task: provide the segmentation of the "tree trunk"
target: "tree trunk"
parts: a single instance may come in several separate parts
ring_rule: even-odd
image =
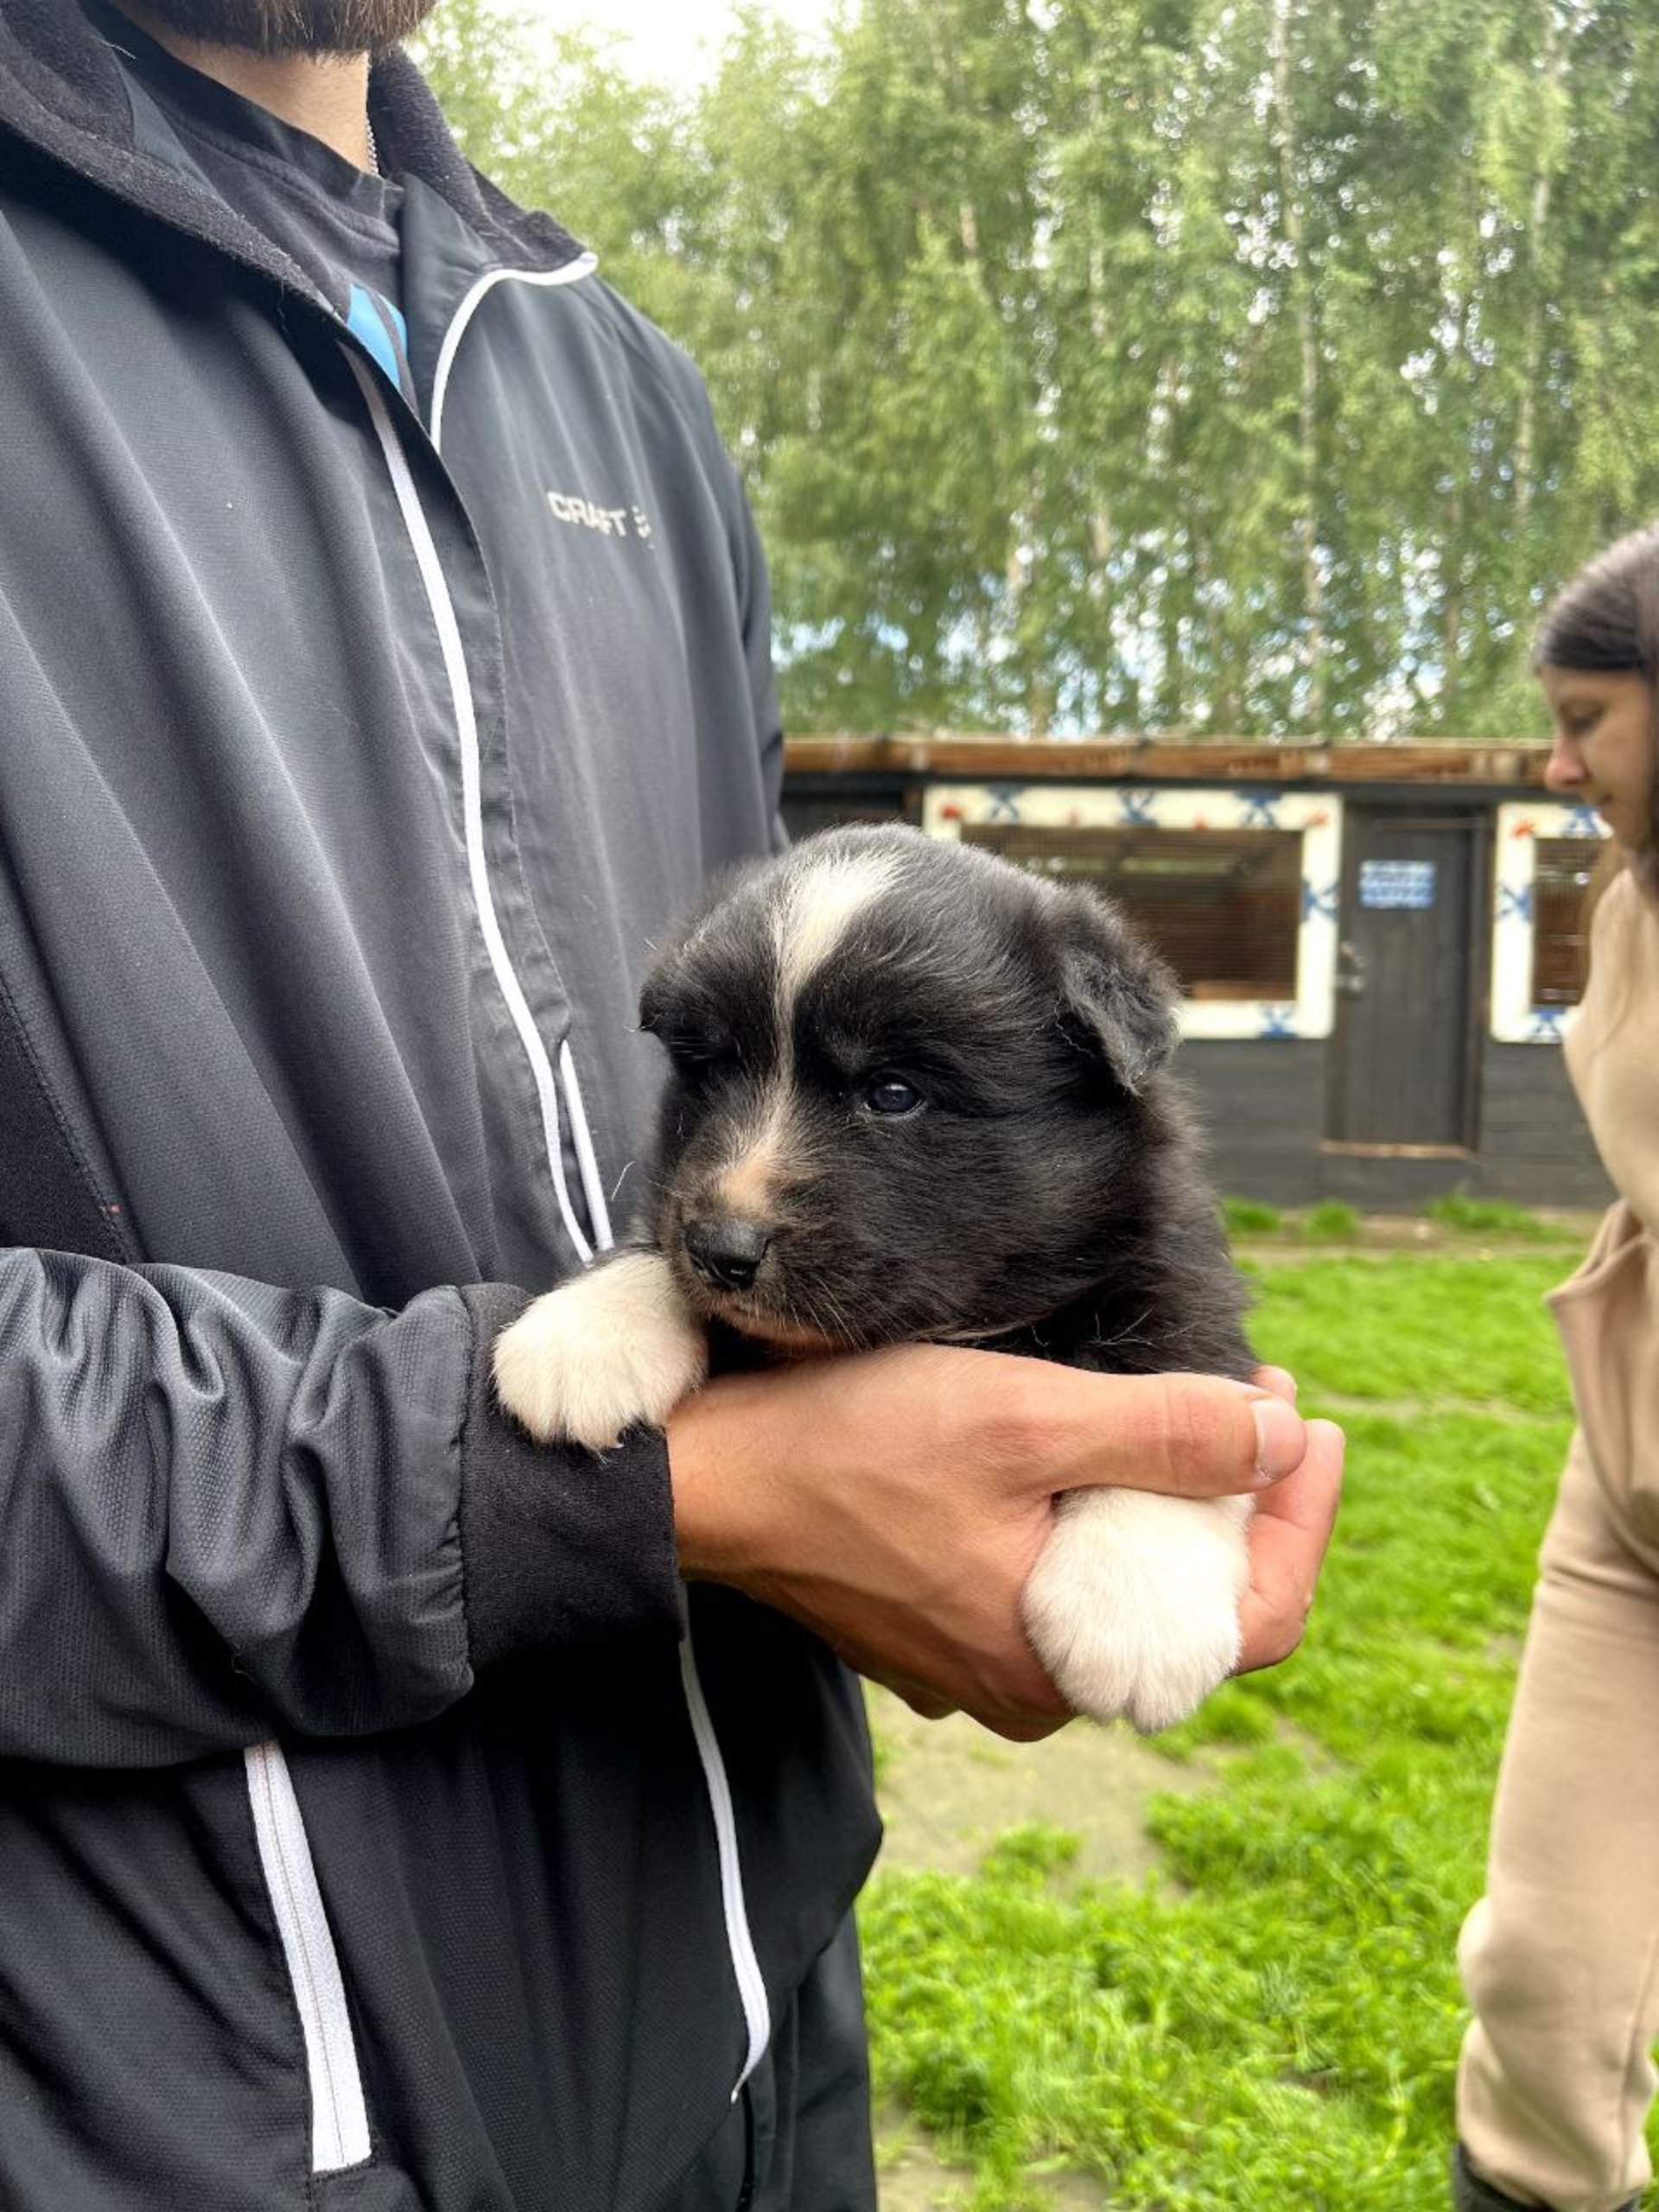
[[[1105,242],[1101,234],[1097,208],[1091,205],[1087,270],[1088,321],[1091,344],[1097,353],[1104,354],[1112,344],[1113,328],[1107,302]],[[1110,512],[1098,498],[1090,513],[1088,528],[1089,568],[1086,587],[1090,601],[1098,606],[1105,602],[1108,569],[1115,539]],[[1087,109],[1092,133],[1099,130],[1103,108],[1103,89],[1098,74],[1093,75],[1090,86]]]
[[[1522,386],[1517,418],[1514,457],[1514,510],[1516,535],[1523,537],[1530,524],[1535,488],[1538,386],[1541,376],[1546,303],[1545,251],[1551,208],[1553,175],[1549,156],[1553,145],[1548,137],[1540,149],[1535,174],[1529,217],[1528,264],[1529,287]],[[1543,0],[1543,74],[1551,113],[1563,79],[1564,61],[1554,0]]]
[[[1299,439],[1301,483],[1298,528],[1302,559],[1302,590],[1305,626],[1303,664],[1307,683],[1306,722],[1312,734],[1319,734],[1325,715],[1326,650],[1324,626],[1324,583],[1319,543],[1319,359],[1312,283],[1306,260],[1306,231],[1299,174],[1300,149],[1294,102],[1291,21],[1294,0],[1274,0],[1271,34],[1274,130],[1278,158],[1283,232],[1292,255],[1289,289],[1295,318],[1300,348]]]
[[[1468,480],[1473,455],[1465,452],[1454,455],[1459,475],[1447,508],[1441,544],[1441,572],[1445,582],[1440,627],[1441,685],[1439,698],[1441,722],[1446,723],[1460,688],[1467,550],[1465,538],[1468,522]],[[1466,362],[1466,342],[1473,282],[1466,283],[1455,302],[1452,346],[1447,349],[1446,360],[1464,372]]]

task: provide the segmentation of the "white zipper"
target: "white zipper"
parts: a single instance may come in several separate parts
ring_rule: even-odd
[[[748,1921],[733,1797],[717,1736],[701,1684],[689,1624],[680,1647],[682,1682],[715,1832],[722,1907],[728,1950],[748,2037],[746,2057],[730,2094],[734,2103],[766,2050],[770,2037],[769,2000]],[[566,1047],[561,1054],[575,1141],[582,1168],[589,1209],[602,1247],[609,1249],[613,1241],[605,1197],[599,1178],[573,1057]]]
[[[607,1204],[579,1083],[575,1058],[567,1038],[560,1046],[560,1065],[569,1116],[573,1142],[577,1156],[588,1211],[598,1248],[607,1251],[614,1244]]]
[[[438,632],[461,736],[467,846],[475,905],[491,961],[534,1074],[547,1152],[565,1229],[585,1266],[594,1251],[575,1218],[563,1173],[557,1098],[551,1065],[507,954],[494,909],[482,842],[480,761],[475,715],[461,635],[435,543],[391,418],[371,372],[348,351],[346,354],[362,392],[385,455]],[[771,2034],[768,1999],[748,1923],[732,1796],[716,1734],[702,1694],[689,1630],[680,1647],[683,1685],[715,1830],[728,1946],[749,2038],[745,2061],[731,2093],[734,2102],[765,2051]],[[480,302],[495,284],[508,280],[549,286],[576,281],[592,273],[594,257],[588,256],[553,273],[494,270],[480,278],[464,297],[439,349],[429,433],[437,447],[447,386],[458,345]],[[560,1068],[589,1219],[601,1249],[611,1247],[613,1231],[569,1041],[560,1046]]]
[[[715,1832],[722,1907],[728,1950],[748,2037],[746,2057],[730,2094],[734,2103],[764,2054],[770,2038],[769,2000],[748,1921],[733,1797],[717,1736],[702,1691],[689,1624],[680,1647],[682,1681]],[[566,1046],[560,1055],[575,1147],[582,1165],[589,1211],[602,1247],[608,1249],[613,1241],[605,1197],[600,1181],[574,1060]]]
[[[493,973],[529,1062],[537,1097],[544,1142],[564,1230],[583,1265],[590,1262],[594,1249],[575,1214],[564,1178],[557,1091],[553,1069],[509,955],[496,913],[483,845],[480,743],[462,640],[435,545],[390,412],[369,369],[348,351],[346,357],[364,397],[389,470],[439,638],[461,745],[464,828],[470,882],[480,925]]]
[[[312,2120],[311,2166],[314,2173],[333,2172],[366,2161],[372,2150],[365,2098],[342,1978],[304,1827],[283,1751],[275,1740],[246,1749],[244,1757],[257,1848],[300,2018],[308,2077]]]
[[[728,1948],[749,2037],[746,2059],[730,2094],[734,2103],[765,2052],[770,2036],[769,2001],[748,1923],[732,1796],[715,1732],[704,1699],[689,1630],[680,1646],[683,1683],[716,1832],[721,1893]]]

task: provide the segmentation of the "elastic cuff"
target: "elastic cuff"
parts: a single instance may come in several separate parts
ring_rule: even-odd
[[[488,1284],[461,1288],[474,1338],[468,1407],[461,1440],[461,1529],[472,1662],[479,1669],[515,1652],[552,1647],[578,1648],[618,1637],[654,1633],[678,1637],[684,1627],[684,1593],[677,1567],[665,1439],[658,1429],[632,1429],[614,1449],[599,1454],[580,1446],[539,1446],[503,1413],[495,1398],[490,1365],[494,1340],[531,1301],[522,1290]]]

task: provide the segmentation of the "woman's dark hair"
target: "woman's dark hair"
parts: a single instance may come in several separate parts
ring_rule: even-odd
[[[1649,525],[1616,542],[1581,569],[1547,610],[1539,630],[1533,656],[1534,671],[1545,665],[1587,672],[1640,674],[1654,690],[1656,707],[1649,731],[1656,766],[1645,839],[1629,861],[1643,891],[1659,899],[1659,525]]]

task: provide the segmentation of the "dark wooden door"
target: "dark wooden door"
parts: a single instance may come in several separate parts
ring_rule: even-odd
[[[1471,1020],[1479,1001],[1478,982],[1481,943],[1477,924],[1478,817],[1466,813],[1368,812],[1350,805],[1345,827],[1337,1006],[1328,1093],[1327,1142],[1364,1148],[1455,1151],[1472,1145],[1477,1047]]]

